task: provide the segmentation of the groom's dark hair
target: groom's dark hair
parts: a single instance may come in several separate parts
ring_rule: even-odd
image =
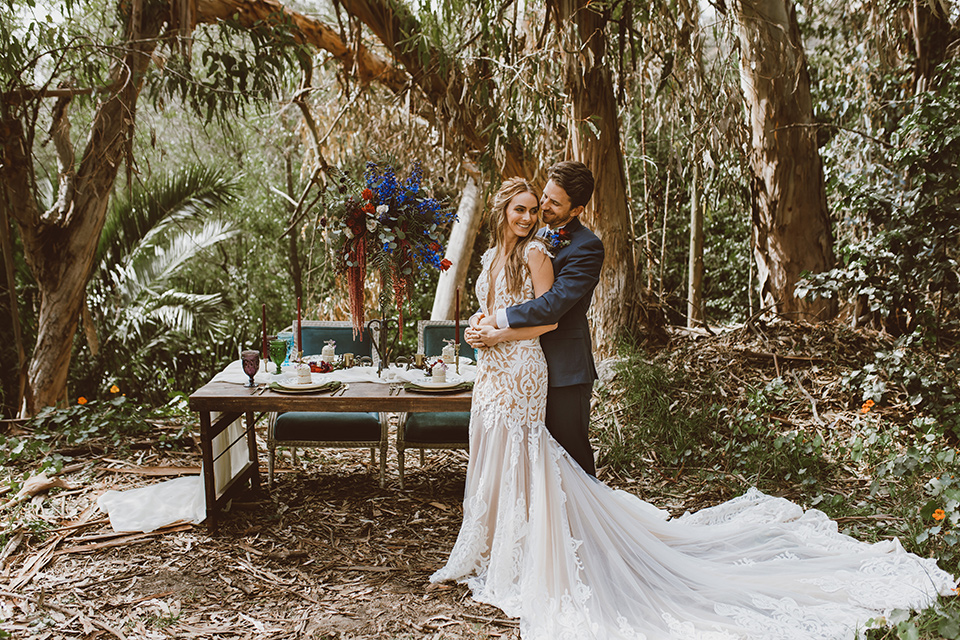
[[[548,169],[547,179],[552,180],[566,192],[571,202],[571,207],[586,206],[593,194],[595,183],[591,170],[583,163],[576,161],[563,161],[554,165]]]

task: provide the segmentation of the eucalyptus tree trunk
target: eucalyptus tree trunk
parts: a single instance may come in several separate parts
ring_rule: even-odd
[[[5,137],[0,172],[2,176],[2,204],[16,222],[23,245],[25,259],[36,281],[40,294],[37,341],[27,367],[27,381],[20,417],[31,416],[45,406],[55,405],[66,398],[66,385],[72,347],[97,246],[106,216],[108,202],[118,169],[128,152],[143,75],[150,63],[161,21],[144,3],[136,1],[127,5],[128,30],[122,51],[127,52],[111,69],[107,92],[96,107],[86,146],[78,164],[75,159],[68,112],[70,97],[68,92],[61,93],[54,112],[51,136],[58,157],[60,182],[57,201],[49,211],[42,212],[35,197],[35,178],[31,151],[32,133],[25,128],[27,91],[20,94],[21,102],[5,102],[1,116]]]
[[[834,265],[833,242],[827,210],[822,166],[817,146],[806,61],[792,0],[734,0],[732,6],[739,37],[741,86],[752,139],[749,162],[753,176],[751,182],[753,248],[758,269],[761,303],[771,312],[793,319],[824,320],[836,313],[836,302],[830,299],[802,300],[794,296],[795,285],[803,272],[818,273],[829,269]]]
[[[460,312],[462,316],[470,314],[478,307],[472,291],[463,290],[470,264],[470,260],[482,222],[482,210],[479,189],[472,175],[467,181],[462,194],[457,213],[457,219],[452,228],[444,257],[452,263],[449,269],[440,273],[431,314],[431,320],[443,320],[454,319],[456,290],[460,287]]]
[[[920,94],[937,85],[936,69],[947,57],[950,48],[957,39],[958,28],[951,23],[947,5],[919,0],[913,0],[905,7],[899,10],[905,14],[905,22],[915,58],[913,62],[914,88],[915,94]]]
[[[691,185],[690,221],[688,274],[687,327],[694,327],[703,323],[702,299],[702,286],[704,271],[703,253],[704,247],[704,216],[699,200],[698,183],[699,177],[699,165],[695,160],[692,164],[693,173]]]
[[[623,329],[635,327],[642,311],[635,282],[636,271],[632,255],[625,171],[621,147],[618,108],[610,65],[605,62],[607,16],[590,6],[589,0],[556,0],[555,6],[560,23],[565,54],[565,85],[570,97],[572,108],[570,129],[572,158],[585,163],[594,174],[596,191],[582,219],[585,225],[595,231],[604,244],[605,260],[590,312],[595,349],[602,355],[612,355],[616,349],[616,341]]]

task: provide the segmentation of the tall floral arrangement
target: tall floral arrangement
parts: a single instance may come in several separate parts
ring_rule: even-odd
[[[403,304],[408,298],[416,275],[425,268],[448,269],[452,263],[444,258],[440,234],[445,224],[455,220],[455,213],[423,191],[423,169],[417,164],[406,179],[400,180],[392,164],[369,162],[366,167],[363,185],[349,185],[346,177],[342,178],[339,188],[340,196],[333,205],[329,222],[334,238],[335,261],[337,272],[346,276],[350,313],[355,333],[362,332],[365,316],[363,293],[368,269],[378,272],[381,286],[380,299],[381,317],[385,317],[390,300],[396,305],[401,328],[403,323]]]

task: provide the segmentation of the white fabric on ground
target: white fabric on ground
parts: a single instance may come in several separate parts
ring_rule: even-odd
[[[198,524],[204,520],[206,512],[202,475],[181,477],[138,488],[122,491],[109,490],[102,494],[97,501],[99,508],[108,514],[112,528],[119,532],[149,532],[178,521],[186,521]]]

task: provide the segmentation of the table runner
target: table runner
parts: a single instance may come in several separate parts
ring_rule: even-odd
[[[312,382],[317,383],[324,383],[335,380],[343,383],[358,382],[370,382],[388,384],[412,382],[423,377],[423,371],[415,369],[407,370],[396,365],[388,367],[378,376],[376,368],[371,366],[357,366],[347,369],[342,369],[327,373],[312,373]],[[237,360],[230,363],[220,372],[213,377],[212,382],[226,382],[238,384],[247,384],[248,376],[243,372],[241,362]],[[295,380],[296,375],[292,365],[284,365],[279,374],[268,373],[262,369],[253,377],[256,384],[265,384],[287,380]],[[459,376],[463,381],[476,381],[476,365],[461,365]],[[447,372],[449,377],[457,375],[454,367],[450,367]],[[270,369],[275,371],[275,366],[271,362]]]

